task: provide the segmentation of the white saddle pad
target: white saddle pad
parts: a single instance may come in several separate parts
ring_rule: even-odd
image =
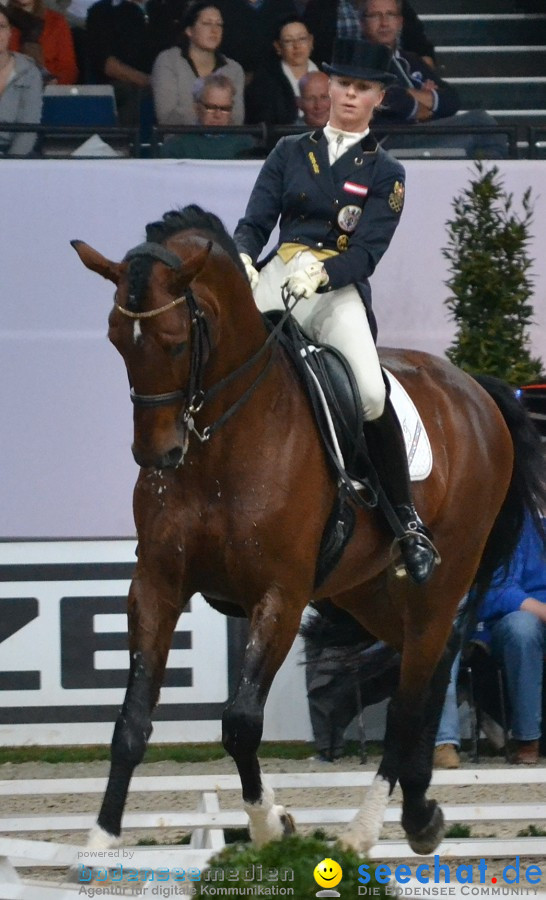
[[[432,449],[424,425],[412,400],[402,385],[391,373],[384,369],[389,381],[391,389],[390,397],[400,422],[405,441],[411,481],[418,481],[426,479],[432,470]]]

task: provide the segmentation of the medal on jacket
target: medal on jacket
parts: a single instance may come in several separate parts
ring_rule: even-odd
[[[354,231],[362,213],[361,207],[354,205],[345,205],[340,211],[337,218],[338,225],[343,231],[350,232]]]
[[[388,199],[388,204],[393,211],[400,213],[404,204],[404,195],[405,191],[403,183],[396,181],[393,187],[393,189]]]
[[[311,151],[308,155],[310,161],[314,172],[315,174],[319,174],[320,170],[319,166],[314,153]]]

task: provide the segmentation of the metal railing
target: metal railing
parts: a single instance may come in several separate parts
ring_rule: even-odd
[[[541,126],[530,126],[528,129],[528,157],[531,159],[542,159],[546,158],[546,125]]]
[[[74,143],[96,135],[112,145],[123,148],[122,155],[136,158],[144,156],[156,158],[162,155],[162,146],[167,137],[206,133],[213,135],[247,135],[255,139],[254,153],[250,152],[249,156],[265,156],[283,136],[303,133],[310,130],[307,126],[292,125],[280,126],[269,126],[265,124],[202,128],[198,125],[170,126],[153,126],[150,143],[143,143],[138,127],[133,128],[91,125],[68,126],[33,124],[20,124],[0,122],[0,132],[37,134],[36,148],[25,157],[71,156],[75,148]],[[432,130],[425,125],[412,124],[408,125],[377,126],[373,131],[380,142],[393,137],[423,137],[423,143],[417,148],[404,149],[402,140],[400,148],[392,147],[393,154],[397,149],[404,150],[404,156],[427,157],[427,138],[434,139],[443,136],[497,136],[506,138],[508,158],[518,159],[518,125],[481,126],[447,125],[436,124]],[[528,158],[539,158],[541,149],[546,149],[546,126],[529,126],[528,131]],[[442,149],[430,146],[430,158],[442,158]],[[63,144],[67,150],[63,154]]]
[[[212,126],[205,129],[200,125],[185,125],[179,126],[155,125],[152,130],[150,149],[152,158],[158,157],[161,153],[161,148],[166,138],[188,135],[228,135],[232,136],[239,135],[245,135],[257,139],[256,149],[265,149],[268,144],[268,129],[264,122],[254,125],[227,126],[229,127]]]
[[[122,151],[122,155],[137,158],[141,155],[141,145],[138,128],[131,128],[116,126],[100,126],[92,125],[70,126],[57,126],[38,124],[20,124],[0,122],[0,133],[4,132],[12,134],[23,133],[37,134],[36,146],[29,154],[19,155],[4,154],[4,159],[17,159],[39,158],[51,156],[65,158],[73,158],[73,152],[87,139],[97,135],[114,149],[118,148]],[[90,157],[96,158],[97,154],[89,153]],[[86,158],[78,154],[77,158]]]

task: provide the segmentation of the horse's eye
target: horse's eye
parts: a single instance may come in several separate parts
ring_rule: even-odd
[[[169,353],[171,357],[176,358],[183,354],[187,346],[187,340],[180,343],[175,345],[174,345],[169,349]]]

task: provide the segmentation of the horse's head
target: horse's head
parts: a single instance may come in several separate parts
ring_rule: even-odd
[[[134,405],[134,433],[133,454],[139,466],[159,468],[177,466],[184,458],[192,418],[199,410],[206,385],[205,368],[218,342],[222,318],[222,291],[232,291],[235,283],[237,295],[251,294],[236,255],[226,264],[226,251],[214,242],[215,235],[202,231],[175,228],[164,229],[164,223],[155,223],[147,228],[148,241],[128,252],[122,262],[116,264],[79,240],[72,243],[85,266],[116,284],[115,302],[109,318],[109,338],[124,358],[131,386],[131,398]]]

